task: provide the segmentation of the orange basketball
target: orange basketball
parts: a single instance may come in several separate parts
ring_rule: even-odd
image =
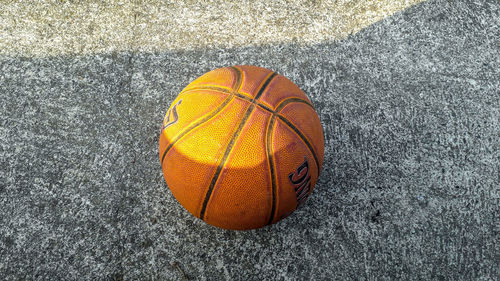
[[[306,200],[318,179],[324,155],[324,143],[323,130],[318,116],[308,97],[290,80],[265,68],[245,65],[216,69],[201,76],[187,86],[172,103],[163,121],[159,143],[159,153],[164,176],[168,186],[175,197],[191,214],[214,226],[229,229],[253,229],[274,223],[289,215]]]

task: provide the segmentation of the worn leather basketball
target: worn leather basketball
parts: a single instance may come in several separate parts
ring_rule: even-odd
[[[253,229],[274,223],[289,215],[307,199],[317,181],[323,161],[324,147],[323,130],[318,116],[311,102],[300,88],[283,76],[261,67],[243,65],[221,68],[208,72],[190,83],[175,99],[167,112],[162,125],[159,143],[159,154],[164,176],[168,186],[177,200],[193,215],[212,225],[227,229]]]

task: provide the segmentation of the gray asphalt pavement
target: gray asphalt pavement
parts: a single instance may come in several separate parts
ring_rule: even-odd
[[[411,6],[397,0],[397,9],[386,13],[368,9],[329,38],[329,29],[314,29],[314,23],[335,26],[336,21],[373,2],[361,1],[351,9],[339,7],[331,17],[318,13],[327,1],[303,2],[290,13],[303,10],[317,39],[300,30],[290,40],[287,26],[304,22],[287,19],[282,22],[260,21],[262,30],[275,30],[254,40],[243,35],[226,44],[216,40],[186,40],[186,48],[167,40],[191,35],[188,25],[154,28],[155,22],[147,16],[182,6],[141,5],[134,15],[128,6],[107,12],[131,21],[120,24],[102,19],[101,25],[74,30],[102,35],[101,39],[82,35],[64,42],[66,27],[56,20],[49,22],[61,37],[50,36],[35,27],[45,15],[33,16],[29,5],[6,1],[2,4],[0,68],[0,279],[7,280],[496,280],[500,278],[500,2],[495,0],[475,1],[428,1]],[[320,116],[325,131],[325,160],[320,180],[305,206],[283,221],[269,227],[245,232],[217,229],[191,216],[174,198],[163,179],[158,154],[159,129],[165,112],[178,92],[192,80],[213,68],[247,63],[269,68],[291,79],[309,95]],[[217,9],[207,11],[216,15],[211,24],[213,34],[230,37],[217,23]],[[188,6],[179,16],[189,20],[194,11]],[[263,13],[284,13],[277,8],[262,6]],[[125,40],[106,31],[115,30],[131,36]],[[163,42],[161,36],[171,29],[173,36]],[[60,8],[69,13],[73,4],[65,4]],[[88,4],[89,12],[100,5]]]

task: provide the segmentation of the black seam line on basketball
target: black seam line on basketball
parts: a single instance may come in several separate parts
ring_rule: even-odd
[[[272,149],[272,144],[271,140],[276,117],[277,116],[273,114],[268,125],[266,129],[266,149],[270,170],[271,179],[272,199],[271,211],[269,219],[266,225],[270,225],[273,222],[276,210],[276,195],[277,191],[276,180],[276,173],[274,165],[274,159]]]
[[[199,90],[211,90],[211,91],[223,93],[228,94],[234,94],[239,97],[246,100],[251,102],[253,99],[250,97],[244,95],[237,91],[232,91],[225,88],[218,87],[214,86],[204,86],[200,87],[197,87],[188,89],[182,92],[183,93]]]
[[[288,98],[280,102],[278,106],[275,111],[277,113],[278,113],[287,105],[294,102],[306,104],[307,105],[314,109],[314,108],[312,104],[305,100],[300,98],[292,97],[293,98]]]
[[[253,101],[255,100],[238,92],[232,92],[224,88],[213,87],[211,86],[205,86],[207,87],[202,87],[192,88],[187,90],[182,93],[184,93],[196,90],[210,90],[223,93],[229,94],[233,93],[235,96],[251,103],[253,103],[265,110],[271,113],[275,113],[275,111],[271,108],[259,102]]]
[[[236,79],[234,87],[233,85],[233,89],[236,93],[239,90],[242,84],[243,72],[238,68],[234,66],[230,66],[230,67],[236,74]]]
[[[307,105],[314,109],[314,106],[309,102],[303,99],[294,97],[286,99],[280,102],[278,106],[275,110],[263,104],[264,103],[254,101],[253,99],[238,92],[232,92],[225,88],[214,86],[201,86],[199,87],[191,88],[184,91],[182,93],[198,90],[212,90],[218,92],[229,94],[233,93],[239,98],[254,103],[258,106],[267,111],[271,113],[278,113],[287,105],[294,102],[306,104]]]
[[[161,162],[163,165],[163,162],[168,152],[178,140],[179,140],[197,127],[208,121],[216,115],[226,107],[234,97],[234,95],[229,95],[217,109],[202,119],[195,123],[192,123],[186,130],[175,137],[169,144],[165,150],[162,156]]]
[[[230,67],[236,72],[236,78],[235,89],[233,89],[233,92],[227,92],[230,94],[217,109],[207,116],[201,120],[191,125],[187,130],[175,137],[173,141],[168,145],[163,154],[161,161],[161,165],[163,165],[164,158],[165,158],[168,152],[178,140],[184,136],[197,127],[206,122],[212,118],[220,112],[233,98],[241,86],[242,78],[243,74],[242,71],[235,67]],[[179,95],[185,92],[187,91],[182,91]],[[225,88],[220,88],[223,89]]]
[[[225,94],[233,94],[240,98],[249,102],[252,102],[254,98],[246,96],[237,91],[232,91],[228,89],[214,86],[202,86],[200,87],[190,88],[186,90],[183,91],[182,94],[187,93],[193,91],[204,90],[208,90]],[[262,107],[271,112],[274,112],[269,107],[257,103],[255,103],[261,107]]]
[[[259,91],[256,96],[255,95],[254,101],[258,100],[264,92],[269,84],[277,74],[273,72],[267,79],[261,87]]]
[[[319,161],[313,148],[311,144],[307,139],[300,131],[297,127],[296,127],[288,120],[282,116],[281,115],[277,115],[278,119],[279,118],[295,132],[302,140],[306,145],[312,154],[316,164],[318,174],[318,178],[319,176],[320,170]]]
[[[242,130],[247,120],[252,112],[255,105],[251,104],[245,113],[243,118],[240,123],[237,129],[233,135],[228,145],[220,162],[219,163],[210,183],[209,187],[205,196],[199,218],[203,220],[209,200],[211,196],[216,183],[231,151],[235,143],[237,138]]]
[[[223,168],[236,141],[239,136],[256,105],[256,104],[252,102],[247,109],[244,115],[230,141],[227,146],[223,156],[216,169],[214,176],[213,176],[208,189],[201,209],[199,218],[203,220],[205,215],[206,209],[210,198],[213,192],[213,190]],[[270,82],[276,75],[276,73],[272,73],[267,79],[261,87],[255,99],[261,96],[258,94],[262,94],[267,86],[268,86]]]
[[[181,94],[193,91],[200,90],[211,90],[224,93],[229,94],[236,92],[236,90],[232,90],[220,87],[212,86],[201,86],[197,87],[193,87],[182,91]]]

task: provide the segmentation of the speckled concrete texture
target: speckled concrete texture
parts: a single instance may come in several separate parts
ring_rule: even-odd
[[[29,4],[4,1],[2,8],[0,47],[0,280],[489,280],[497,280],[500,275],[500,227],[500,2],[495,0],[475,1],[441,1],[424,1],[358,29],[350,35],[288,41],[276,35],[276,40],[258,39],[256,44],[236,40],[232,46],[193,43],[184,49],[171,43],[126,49],[123,42],[144,40],[129,18],[117,27],[130,37],[108,40],[106,29],[115,30],[103,21],[102,43],[58,45],[60,41],[34,37],[25,29],[34,28],[43,13],[18,27],[12,23],[27,20],[17,16],[12,7],[31,12]],[[164,113],[179,91],[196,77],[214,68],[236,64],[252,64],[270,68],[290,78],[309,95],[319,114],[325,129],[325,163],[319,183],[304,207],[277,224],[262,229],[243,232],[219,230],[191,216],[176,201],[164,182],[158,158],[158,136]],[[125,7],[114,15],[135,15]],[[25,43],[28,37],[41,44]],[[261,22],[274,28],[277,23]],[[168,27],[180,34],[175,25]],[[156,12],[143,7],[150,15]]]
[[[256,46],[264,44],[293,43],[316,43],[328,40],[344,38],[396,12],[422,1],[423,0],[333,0],[321,1],[301,0],[297,1],[281,0],[225,1],[221,0],[201,1],[80,1],[41,1],[26,3],[20,1],[4,0],[0,2],[0,25],[3,31],[0,40],[0,53],[39,56],[69,54],[85,54],[104,53],[116,51],[140,51],[145,52],[171,50],[191,50],[203,48],[226,48]]]

